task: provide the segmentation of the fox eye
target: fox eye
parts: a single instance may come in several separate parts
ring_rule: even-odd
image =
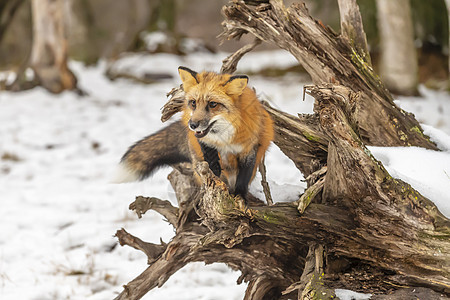
[[[214,108],[219,104],[217,102],[211,101],[209,102],[209,106],[210,108]]]
[[[189,106],[191,106],[194,110],[196,107],[196,100],[192,100],[194,99],[188,101]]]

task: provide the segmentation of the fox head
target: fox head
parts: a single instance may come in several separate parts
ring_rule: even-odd
[[[185,113],[184,118],[187,123],[188,128],[193,131],[196,137],[206,142],[218,139],[223,139],[222,143],[227,143],[233,136],[238,120],[239,99],[246,89],[248,81],[248,77],[244,75],[233,76],[229,74],[219,74],[211,72],[206,72],[198,73],[182,66],[178,70],[180,75],[185,93]]]

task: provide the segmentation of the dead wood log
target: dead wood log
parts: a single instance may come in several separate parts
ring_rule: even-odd
[[[251,3],[258,6],[247,5],[242,1],[232,1],[222,9],[226,19],[223,23],[224,29],[222,39],[238,38],[247,32],[253,34],[257,39],[253,44],[245,47],[232,57],[239,57],[254,48],[259,40],[270,42],[290,52],[303,66],[316,84],[329,83],[340,84],[349,87],[355,92],[359,92],[361,99],[356,108],[357,129],[363,142],[367,145],[390,146],[417,146],[433,149],[438,149],[422,131],[421,127],[412,114],[405,112],[394,104],[392,97],[372,69],[358,10],[354,1],[341,1],[342,35],[337,35],[312,18],[304,5],[296,4],[288,8],[284,7],[282,1],[267,1]],[[316,116],[302,115],[297,118],[266,106],[276,124],[275,142],[286,155],[293,160],[306,177],[323,165],[327,142],[317,123]],[[184,95],[182,89],[176,88],[167,95],[171,97],[163,109],[162,121],[168,120],[171,116],[180,111],[183,105]],[[296,154],[296,150],[306,148],[311,162],[302,161],[303,155]],[[235,65],[223,67],[222,71],[234,72],[238,59],[226,59]],[[294,131],[293,123],[300,123]]]
[[[364,144],[382,140],[385,145],[413,144],[434,147],[423,135],[408,135],[403,141],[398,130],[416,121],[393,105],[386,105],[391,99],[382,86],[376,86],[374,79],[358,69],[358,64],[333,50],[327,60],[344,59],[327,63],[322,56],[314,58],[309,66],[332,70],[340,81],[350,86],[324,85],[308,87],[308,93],[315,98],[314,114],[294,117],[265,105],[275,122],[275,142],[286,155],[291,158],[307,178],[308,188],[298,203],[279,203],[269,206],[254,204],[244,207],[239,199],[230,196],[225,184],[212,174],[205,162],[193,166],[203,182],[199,188],[190,175],[184,175],[186,168],[176,168],[169,177],[178,199],[178,210],[162,200],[156,205],[132,204],[140,215],[148,208],[162,212],[176,229],[176,235],[169,243],[160,245],[148,244],[123,231],[117,232],[120,242],[144,251],[152,264],[141,274],[128,284],[116,299],[139,299],[152,288],[162,285],[171,275],[189,262],[202,261],[206,263],[222,262],[243,273],[237,282],[249,282],[244,299],[306,299],[320,292],[323,299],[330,299],[334,295],[327,287],[351,288],[360,291],[378,293],[396,289],[399,285],[425,286],[441,293],[450,294],[450,223],[431,202],[402,181],[391,177]],[[279,1],[261,4],[257,1],[251,1],[256,7],[250,7],[239,1],[233,1],[228,8],[235,5],[251,15],[247,20],[246,30],[251,32],[253,26],[267,26],[264,30],[256,28],[254,32],[271,30],[296,41],[292,47],[301,47],[293,52],[305,55],[324,53],[321,47],[336,47],[337,51],[348,51],[350,47],[306,15],[296,19],[293,14],[306,14],[304,7],[285,10]],[[368,126],[374,119],[365,120],[369,108],[384,108],[384,117],[399,125],[395,130]],[[181,89],[173,89],[171,99],[164,109],[162,119],[167,120],[183,106],[184,96]],[[294,35],[298,34],[301,40],[308,41],[310,31],[315,32],[311,46],[314,51],[303,46]],[[245,33],[237,21],[229,28],[236,35]],[[370,283],[358,276],[360,268],[370,275]],[[381,106],[363,105],[366,101],[385,102]],[[283,26],[270,23],[279,18],[283,12]],[[317,74],[331,74],[323,70],[315,70]],[[342,280],[349,273],[352,279]],[[290,27],[288,21],[299,24]],[[368,100],[368,94],[375,99]],[[303,25],[310,29],[300,29]],[[397,119],[398,113],[404,117]],[[392,126],[389,122],[382,126]],[[256,37],[265,39],[262,34]]]
[[[366,64],[370,66],[372,65],[365,32],[364,32],[362,20],[358,5],[356,0],[338,0],[339,10],[340,16],[341,36],[347,39],[352,48],[356,51],[359,57],[364,60]]]
[[[450,246],[450,223],[430,201],[411,188],[407,183],[392,178],[377,160],[373,157],[360,140],[350,119],[359,98],[344,87],[322,88],[316,87],[310,91],[317,101],[316,105],[319,112],[321,126],[330,138],[327,163],[328,168],[324,184],[323,201],[346,207],[354,214],[354,221],[357,225],[355,240],[362,239],[358,242],[370,248],[369,252],[362,251],[360,258],[395,271],[406,279],[411,284],[418,283],[431,286],[435,285],[445,289],[450,288],[450,280],[447,275],[450,270],[450,249],[444,250]],[[362,250],[359,245],[354,245],[354,249],[358,248]],[[378,246],[372,242],[384,244]]]
[[[243,1],[232,1],[222,9],[226,19],[223,23],[224,31],[222,35],[222,39],[229,39],[238,38],[247,32],[264,41],[270,42],[288,51],[294,56],[310,75],[315,84],[332,83],[350,87],[353,91],[361,93],[361,100],[358,104],[355,118],[359,121],[358,128],[363,142],[368,145],[389,146],[403,146],[414,145],[432,149],[436,149],[435,145],[424,135],[422,129],[412,114],[407,113],[396,106],[392,97],[367,61],[367,56],[360,57],[360,48],[352,48],[353,45],[360,45],[359,39],[348,41],[353,38],[346,29],[343,36],[337,35],[310,16],[305,5],[297,3],[286,9],[281,0],[274,0],[267,4],[255,6],[246,5]],[[346,10],[355,12],[358,8]]]
[[[316,110],[321,128],[329,140],[327,166],[322,195],[323,204],[312,203],[300,214],[295,203],[281,203],[270,206],[252,206],[243,209],[235,198],[229,195],[226,185],[213,175],[206,163],[200,163],[195,167],[203,182],[201,189],[193,190],[192,178],[175,171],[171,174],[171,181],[180,200],[194,204],[186,210],[181,209],[181,214],[195,214],[195,217],[188,218],[182,227],[176,227],[176,236],[167,246],[164,252],[144,273],[128,284],[118,299],[138,299],[150,289],[161,285],[177,270],[192,261],[223,262],[243,272],[240,281],[248,281],[249,285],[244,299],[277,299],[310,293],[317,286],[329,284],[331,274],[303,277],[309,245],[314,244],[323,248],[325,257],[359,262],[375,268],[393,283],[426,286],[442,292],[450,293],[450,238],[450,223],[430,201],[415,191],[406,183],[392,178],[364,146],[354,128],[355,123],[350,121],[359,97],[349,89],[339,86],[313,87],[309,92],[316,98]],[[137,248],[142,246],[131,237],[120,242]],[[380,291],[372,285],[367,291],[372,292]],[[149,260],[154,260],[154,251],[150,251]],[[326,265],[317,270],[325,270]]]

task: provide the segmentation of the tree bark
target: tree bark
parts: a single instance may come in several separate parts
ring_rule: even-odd
[[[32,0],[33,30],[33,41],[31,53],[30,64],[40,84],[49,91],[55,93],[59,93],[65,90],[71,90],[76,89],[76,79],[74,75],[67,65],[67,43],[64,30],[63,13],[63,0]]]
[[[275,124],[275,143],[295,164],[304,174],[309,187],[296,203],[279,203],[267,206],[249,196],[249,207],[242,205],[242,199],[229,194],[225,183],[213,175],[206,162],[176,168],[169,177],[179,204],[178,208],[156,198],[139,198],[130,206],[141,216],[148,208],[162,213],[176,229],[176,235],[170,243],[158,245],[146,243],[122,230],[117,233],[121,245],[128,245],[146,253],[151,264],[142,274],[128,284],[116,299],[139,299],[152,288],[160,286],[175,272],[189,262],[202,261],[206,263],[221,262],[243,273],[237,282],[249,282],[244,299],[310,299],[316,297],[327,300],[335,297],[332,288],[349,288],[363,292],[380,293],[394,290],[401,286],[422,286],[450,295],[450,221],[439,212],[435,205],[404,182],[391,177],[365,146],[369,144],[398,145],[410,144],[435,148],[421,132],[413,116],[404,112],[394,105],[391,98],[366,61],[360,59],[348,43],[349,39],[336,36],[310,17],[305,7],[296,5],[286,10],[280,1],[252,1],[250,6],[241,1],[232,1],[224,10],[227,19],[224,37],[238,37],[248,30],[259,39],[273,42],[288,50],[309,68],[316,81],[331,82],[327,84],[307,86],[306,91],[315,98],[314,114],[293,116],[265,105]],[[171,98],[163,110],[162,120],[166,120],[181,109],[185,96],[180,88],[171,90]],[[226,61],[222,70],[232,70],[240,57],[254,46],[248,46]],[[196,185],[192,175],[193,170],[199,175],[201,186]],[[386,121],[375,120],[373,115]],[[403,293],[398,299],[406,299]]]
[[[368,47],[366,35],[364,31],[363,26],[362,20],[358,5],[356,0],[338,0],[340,16],[341,35],[349,40],[349,44],[351,45],[352,49],[355,49],[359,56],[370,66],[372,65]]]
[[[352,115],[359,99],[357,94],[342,86],[311,87],[310,93],[316,98],[316,110],[320,126],[329,139],[327,169],[320,200],[312,203],[300,214],[295,203],[279,203],[272,206],[252,205],[243,210],[238,200],[229,195],[225,184],[213,175],[206,162],[194,166],[202,181],[201,189],[196,189],[191,175],[184,175],[175,170],[170,177],[180,203],[178,218],[186,217],[182,227],[176,223],[176,236],[167,246],[157,245],[142,246],[141,242],[128,234],[118,234],[121,244],[127,244],[138,249],[159,249],[162,251],[144,250],[152,263],[145,272],[128,284],[117,299],[138,299],[153,287],[162,285],[172,273],[191,261],[222,262],[242,271],[241,281],[248,281],[249,285],[244,299],[277,299],[309,294],[319,286],[333,285],[334,272],[318,276],[333,266],[333,262],[344,259],[369,266],[382,274],[384,280],[394,284],[426,286],[442,292],[450,293],[450,238],[450,223],[430,201],[411,188],[407,183],[392,178],[364,146],[355,130]],[[316,243],[314,255],[325,256],[326,260],[305,274],[306,260],[311,243]],[[158,211],[163,204],[169,207],[163,211],[172,211],[168,203],[158,202]],[[375,293],[380,286],[373,286],[366,291]],[[146,207],[140,203],[140,214]],[[347,267],[339,272],[352,272]],[[153,209],[156,205],[148,205],[147,209]]]
[[[448,24],[449,24],[448,28],[449,34],[448,40],[449,42],[448,47],[450,50],[450,0],[445,0],[445,3],[447,8]],[[449,52],[448,59],[448,86],[450,90],[450,54]]]
[[[350,44],[348,40],[336,35],[326,27],[312,18],[304,5],[297,3],[288,8],[284,7],[283,2],[279,0],[254,7],[246,5],[241,1],[233,1],[222,9],[226,19],[223,23],[224,27],[222,38],[226,39],[237,38],[248,32],[260,39],[274,44],[288,51],[294,56],[310,75],[315,84],[331,83],[344,85],[356,92],[360,92],[362,100],[358,105],[355,119],[364,121],[357,125],[364,143],[368,145],[389,146],[403,146],[414,145],[433,149],[437,147],[424,135],[420,126],[413,116],[406,113],[396,106],[392,97],[373,70]]]
[[[414,44],[414,34],[411,13],[410,0],[399,0],[395,1],[389,0],[376,0],[378,24],[380,35],[381,52],[380,69],[380,75],[386,85],[392,92],[405,95],[417,95],[418,75],[418,63],[416,51]]]
[[[12,21],[18,8],[24,3],[24,0],[5,0],[0,3],[0,43],[1,43],[5,33],[6,29],[8,28]]]

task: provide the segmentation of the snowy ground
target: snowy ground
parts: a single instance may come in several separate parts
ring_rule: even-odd
[[[167,243],[174,234],[171,226],[155,213],[146,213],[140,220],[126,208],[136,195],[156,196],[176,203],[173,192],[166,179],[169,169],[162,170],[146,182],[117,185],[108,183],[121,156],[130,144],[163,126],[160,121],[160,109],[166,100],[165,93],[178,84],[177,67],[183,65],[199,71],[203,69],[218,70],[225,54],[178,57],[169,55],[139,56],[122,60],[118,67],[138,70],[171,73],[174,79],[150,85],[143,85],[124,80],[110,81],[103,76],[106,64],[90,67],[75,63],[70,64],[78,76],[81,88],[88,92],[89,96],[81,97],[69,92],[54,96],[39,88],[15,94],[7,92],[0,93],[0,299],[111,299],[122,290],[121,286],[137,276],[146,266],[146,257],[134,249],[117,246],[114,232],[121,227],[147,241],[158,242],[160,237]],[[423,98],[399,98],[399,104],[406,110],[414,112],[420,122],[431,125],[425,128],[444,152],[435,152],[416,148],[402,149],[371,148],[375,156],[385,164],[392,175],[404,179],[440,205],[441,211],[450,216],[450,119],[450,95],[422,89]],[[165,285],[148,293],[143,299],[242,299],[246,286],[234,284],[239,275],[220,263],[207,266],[197,263],[189,265],[171,277]],[[261,95],[275,106],[292,113],[308,113],[312,111],[312,98],[302,101],[302,76],[290,75],[283,78],[271,79],[254,76],[249,81]],[[278,200],[285,199],[296,200],[305,187],[300,171],[273,145],[266,160],[272,192]],[[242,71],[257,71],[257,67],[278,63],[288,67],[296,62],[287,53],[276,52],[251,54],[243,59],[240,66]],[[250,190],[256,194],[261,191],[256,179]],[[423,165],[418,164],[419,158],[430,160]]]

